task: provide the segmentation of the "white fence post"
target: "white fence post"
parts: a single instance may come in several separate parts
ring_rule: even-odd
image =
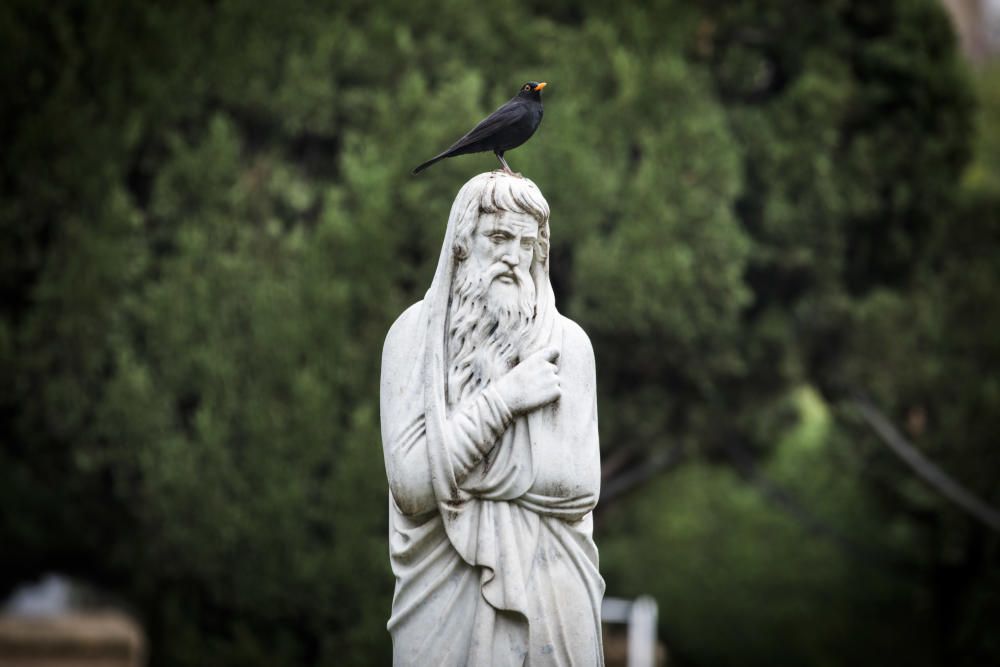
[[[651,596],[641,596],[632,601],[619,598],[604,598],[602,605],[602,621],[609,623],[623,623],[627,625],[627,667],[655,667],[656,659],[658,609],[656,601]]]

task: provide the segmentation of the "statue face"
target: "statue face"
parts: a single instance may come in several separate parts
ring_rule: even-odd
[[[532,279],[530,272],[538,236],[538,222],[529,214],[501,211],[497,213],[483,214],[480,218],[468,252],[475,271],[486,274],[491,297],[499,300],[516,299],[519,291],[527,286]]]

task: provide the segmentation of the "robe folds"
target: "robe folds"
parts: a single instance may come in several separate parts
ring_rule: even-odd
[[[446,325],[448,300],[454,268],[451,246],[457,216],[477,213],[466,186],[455,201],[435,279],[425,299],[406,310],[390,329],[384,346],[381,385],[382,441],[389,488],[389,548],[396,585],[388,628],[393,640],[393,664],[437,667],[494,666],[603,665],[600,610],[604,587],[592,534],[592,511],[598,499],[600,479],[594,356],[586,333],[555,310],[545,259],[530,268],[537,290],[536,324],[528,352],[547,346],[557,347],[561,396],[556,402],[515,418],[492,386],[451,407],[446,400]]]

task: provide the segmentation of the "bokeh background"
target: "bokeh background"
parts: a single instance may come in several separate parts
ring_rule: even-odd
[[[1000,539],[989,519],[1000,503],[1000,70],[990,62],[998,33],[991,2],[948,2],[967,27],[964,53],[945,4],[936,0],[565,1],[108,2],[8,0],[0,5],[0,597],[48,572],[61,572],[131,610],[149,634],[152,666],[380,665],[389,663],[388,616],[393,584],[387,553],[387,499],[377,416],[381,343],[391,322],[429,286],[452,198],[465,179],[497,166],[491,154],[450,159],[415,178],[409,169],[441,150],[530,79],[548,81],[541,130],[507,158],[540,186],[552,206],[553,276],[559,308],[589,331],[597,353],[604,487],[595,529],[609,596],[653,595],[671,665],[1000,665]],[[865,406],[893,425],[895,435],[984,506],[978,514],[952,501],[893,452],[866,418]]]

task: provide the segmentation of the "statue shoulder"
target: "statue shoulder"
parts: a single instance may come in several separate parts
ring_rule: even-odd
[[[408,307],[395,321],[390,328],[386,336],[383,349],[384,356],[401,347],[410,347],[416,337],[415,328],[421,320],[420,316],[422,309],[423,299]]]
[[[567,349],[574,355],[586,360],[593,364],[594,356],[592,344],[586,332],[574,321],[560,314],[559,317],[562,325],[564,354],[566,354]]]

